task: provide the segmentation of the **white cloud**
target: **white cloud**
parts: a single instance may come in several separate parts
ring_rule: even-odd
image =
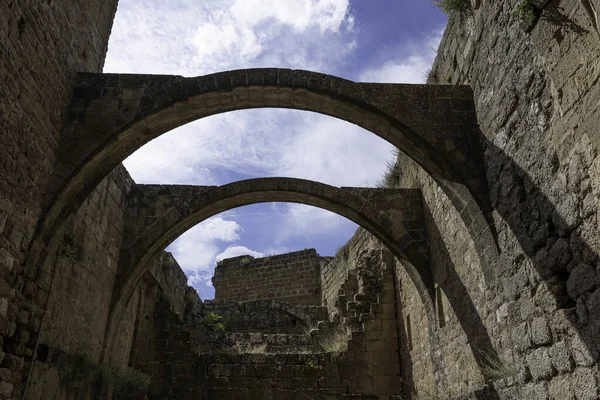
[[[244,255],[249,255],[255,258],[260,258],[266,255],[263,253],[252,250],[244,246],[237,245],[235,246],[229,246],[222,252],[216,256],[216,261],[219,262],[225,259],[236,257]]]
[[[231,12],[237,22],[246,26],[256,26],[266,20],[273,20],[280,23],[289,25],[299,32],[305,31],[312,25],[317,25],[321,33],[328,31],[338,32],[347,15],[350,0],[238,0],[231,8]]]
[[[281,222],[276,228],[275,241],[275,245],[292,241],[295,238],[328,235],[338,233],[343,229],[353,225],[343,217],[330,211],[310,206],[298,204],[286,204],[281,206],[285,210],[283,214]]]
[[[302,118],[299,114],[295,122],[302,122],[291,144],[281,148],[281,157],[279,172],[284,175],[314,180],[336,186],[374,186],[385,171],[385,160],[391,157],[393,146],[370,132],[347,122],[316,114],[310,114]]]
[[[239,232],[241,228],[237,222],[230,220],[226,220],[219,216],[210,218],[188,230],[170,245],[168,250],[171,251],[186,274],[192,284],[204,282],[212,276],[212,269],[217,255],[220,251],[220,245],[223,243],[230,243],[239,240]]]
[[[228,182],[214,173],[228,171],[247,176],[286,176],[314,180],[337,186],[373,186],[385,171],[385,160],[391,157],[393,147],[382,139],[352,124],[329,117],[307,112],[286,110],[247,110],[210,117],[192,123],[163,135],[136,152],[125,161],[125,165],[136,181],[140,183],[167,183],[215,185]]]
[[[337,59],[336,50],[340,48],[352,48],[354,20],[350,13],[349,0],[248,0],[204,2],[199,4],[196,0],[152,1],[120,0],[105,66],[105,72],[162,73],[166,74],[199,75],[230,69],[266,66],[277,66],[321,70]],[[308,53],[319,55],[312,58]]]
[[[397,83],[425,83],[430,68],[435,58],[443,33],[443,31],[437,31],[419,43],[412,43],[406,44],[403,53],[409,50],[410,56],[387,60],[379,67],[368,69],[359,74],[359,80],[364,82]]]
[[[386,82],[403,83],[425,83],[427,70],[431,66],[431,62],[427,58],[420,56],[412,56],[404,60],[387,62],[382,66],[378,68],[365,71],[361,76],[361,81],[368,82],[378,82],[382,83]]]

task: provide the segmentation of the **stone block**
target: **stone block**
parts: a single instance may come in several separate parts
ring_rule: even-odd
[[[10,382],[1,381],[0,384],[0,399],[10,399],[12,394],[13,388],[13,384],[9,383]]]
[[[546,320],[546,319],[541,317],[537,317],[532,320],[530,327],[531,338],[532,342],[536,345],[544,345],[548,344],[552,342],[552,336]]]
[[[538,348],[526,356],[526,362],[529,368],[532,377],[534,381],[545,380],[549,380],[552,376],[554,374],[554,370],[550,356],[547,348]]]
[[[590,350],[587,344],[582,341],[577,335],[571,341],[571,347],[573,358],[575,362],[578,366],[591,366],[594,364],[595,360],[594,354]]]
[[[572,383],[576,398],[579,400],[598,400],[598,393],[597,372],[592,368],[578,367],[572,375]]]
[[[553,379],[549,384],[548,391],[550,400],[575,400],[575,396],[571,386],[570,376],[558,376]]]
[[[549,353],[552,360],[553,365],[559,373],[563,373],[572,372],[574,365],[570,349],[565,341],[561,341],[556,343],[549,349]]]
[[[571,271],[567,283],[567,291],[569,295],[573,300],[577,300],[583,293],[593,290],[597,284],[597,278],[595,268],[587,264],[581,263],[575,266]]]
[[[369,352],[375,352],[382,351],[386,350],[386,345],[385,340],[381,339],[377,340],[367,340],[366,343],[366,351]]]
[[[511,335],[514,346],[516,350],[520,352],[524,352],[531,347],[531,340],[529,334],[527,323],[524,322],[512,329]]]
[[[537,383],[530,383],[526,385],[522,388],[521,394],[521,398],[518,400],[548,400],[548,386],[546,382],[541,382]]]

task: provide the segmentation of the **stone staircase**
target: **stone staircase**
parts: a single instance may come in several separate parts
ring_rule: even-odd
[[[222,350],[227,353],[252,354],[262,353],[267,354],[317,354],[326,353],[329,346],[322,345],[333,337],[337,335],[336,340],[341,340],[346,333],[347,344],[339,347],[346,349],[356,347],[364,338],[364,333],[369,330],[369,321],[375,321],[384,308],[382,302],[391,300],[383,297],[393,293],[393,272],[382,263],[378,251],[367,251],[361,255],[358,268],[348,270],[346,278],[339,291],[335,305],[336,309],[327,320],[320,320],[305,327],[303,333],[255,332],[237,331],[227,332],[225,341],[230,345]],[[326,316],[328,311],[324,309],[315,314]],[[385,287],[391,285],[390,289]]]
[[[348,330],[348,348],[352,348],[356,344],[363,339],[365,332],[370,330],[370,321],[374,321],[381,317],[382,313],[395,313],[394,282],[393,269],[379,258],[381,253],[371,249],[361,254],[359,263],[356,269],[348,269],[345,281],[340,287],[335,305],[336,309],[331,315],[330,320],[324,321],[319,321],[316,327],[309,332],[313,339],[313,343],[318,343],[321,338],[331,335],[333,331],[344,329]]]

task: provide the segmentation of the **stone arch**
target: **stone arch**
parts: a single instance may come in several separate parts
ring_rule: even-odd
[[[481,254],[484,267],[492,264],[489,260],[496,254],[486,180],[479,145],[479,134],[471,88],[467,86],[357,83],[328,75],[299,70],[266,68],[230,71],[198,77],[116,74],[79,74],[68,121],[59,147],[59,156],[44,204],[46,211],[30,247],[27,263],[41,263],[47,243],[60,226],[83,202],[102,178],[129,155],[149,141],[179,126],[207,116],[242,109],[273,107],[313,111],[351,122],[372,132],[405,152],[437,180],[461,215],[474,239],[483,242]]]
[[[110,354],[119,323],[120,317],[138,283],[151,261],[176,238],[195,225],[212,216],[236,207],[263,202],[295,202],[314,206],[334,212],[351,220],[366,229],[381,241],[397,258],[402,259],[403,263],[419,292],[429,318],[434,321],[435,315],[431,297],[432,283],[426,244],[421,195],[419,190],[405,189],[338,188],[312,181],[290,178],[260,178],[236,182],[222,186],[138,185],[130,199],[127,212],[127,225],[119,262],[120,280],[121,284],[114,289],[112,309],[107,332],[105,354]]]

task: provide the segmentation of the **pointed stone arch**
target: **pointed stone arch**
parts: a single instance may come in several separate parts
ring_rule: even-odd
[[[135,288],[153,259],[173,241],[187,230],[210,217],[233,208],[263,202],[292,202],[310,205],[331,211],[349,219],[366,229],[376,237],[398,258],[402,260],[420,295],[429,318],[435,319],[432,297],[433,286],[426,243],[426,236],[420,190],[413,189],[339,188],[308,180],[289,178],[261,178],[236,182],[221,186],[147,185],[137,185],[130,197],[126,214],[126,227],[119,261],[117,285],[114,290],[106,341],[105,354],[111,354],[120,319]]]

